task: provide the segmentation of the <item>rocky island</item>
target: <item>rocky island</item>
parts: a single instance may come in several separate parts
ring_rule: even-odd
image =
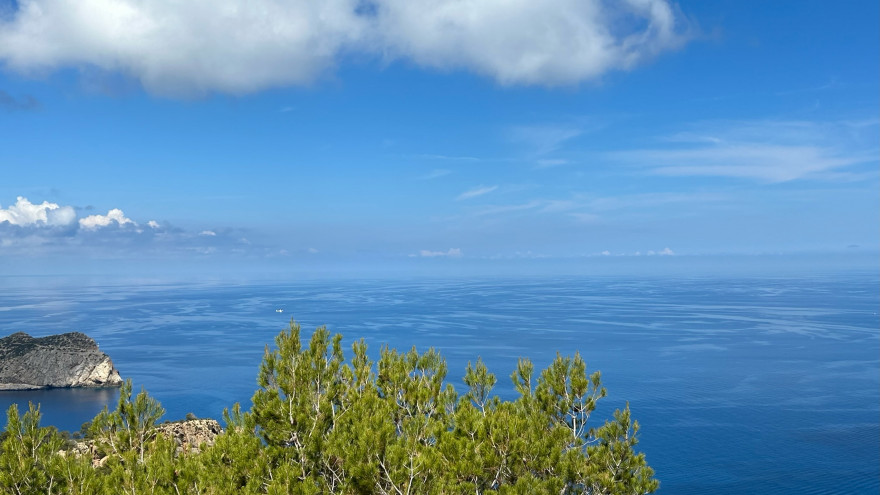
[[[82,333],[74,332],[40,338],[35,338],[23,332],[18,332],[0,339],[0,390],[22,390],[67,387],[114,387],[122,384],[122,380],[110,357],[101,351],[93,339]]]

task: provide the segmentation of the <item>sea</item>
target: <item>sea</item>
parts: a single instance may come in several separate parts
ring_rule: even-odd
[[[568,277],[427,279],[169,283],[153,280],[82,280],[45,277],[0,277],[0,336],[23,330],[36,337],[76,330],[88,334],[110,355],[122,375],[163,403],[167,419],[182,419],[187,413],[220,419],[223,410],[238,401],[246,410],[257,387],[257,371],[267,345],[294,320],[301,324],[306,339],[318,325],[342,334],[346,346],[363,337],[375,359],[384,344],[402,350],[436,348],[448,360],[448,381],[462,391],[461,378],[468,363],[480,357],[499,378],[494,392],[507,400],[515,396],[509,377],[519,358],[529,357],[540,370],[557,355],[582,354],[590,371],[600,370],[608,393],[590,419],[597,426],[628,403],[640,425],[638,446],[656,472],[662,494],[877,494],[880,488],[880,285],[877,272],[818,276],[750,277]],[[44,424],[75,431],[104,407],[116,407],[117,390],[59,389],[27,392],[0,392],[0,408],[39,402]]]

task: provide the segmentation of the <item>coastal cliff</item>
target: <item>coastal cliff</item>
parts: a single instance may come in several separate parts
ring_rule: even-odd
[[[122,385],[122,380],[110,357],[100,351],[94,340],[84,334],[78,332],[35,338],[23,332],[19,332],[0,339],[0,390],[22,390],[61,387],[112,387]]]

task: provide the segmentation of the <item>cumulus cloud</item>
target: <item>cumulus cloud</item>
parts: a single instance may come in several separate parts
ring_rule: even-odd
[[[612,3],[592,0],[486,0],[465,2],[450,0],[380,0],[375,2],[377,9],[376,24],[380,29],[386,52],[412,60],[421,65],[443,69],[464,68],[489,76],[504,84],[531,84],[548,85],[571,84],[597,77],[610,70],[630,68],[647,58],[682,43],[677,26],[682,20],[666,0],[627,0]]]
[[[21,3],[12,20],[0,25],[0,56],[8,67],[28,72],[50,70],[68,66],[92,66],[111,71],[120,71],[136,78],[150,91],[167,94],[213,91],[244,93],[278,85],[308,83],[330,66],[345,44],[363,37],[363,24],[355,13],[355,0],[293,1],[288,2],[237,0],[228,1],[198,0],[179,2],[171,0],[30,0]]]
[[[446,251],[442,251],[420,250],[418,254],[419,257],[425,257],[429,258],[442,257],[457,258],[463,256],[463,251],[459,248],[451,248]]]
[[[19,196],[15,204],[6,209],[0,209],[0,223],[7,222],[11,225],[22,226],[63,226],[70,225],[74,220],[76,216],[74,209],[69,206],[61,206],[56,203],[52,203],[45,201],[40,204],[33,204],[26,198]]]
[[[82,253],[86,249],[90,256],[101,256],[112,258],[131,255],[137,253],[164,256],[177,256],[185,253],[204,255],[254,254],[264,255],[276,249],[253,243],[242,235],[246,233],[239,229],[209,230],[186,230],[149,219],[141,229],[135,220],[127,217],[121,209],[112,208],[105,215],[95,214],[78,219],[77,208],[48,201],[33,203],[24,197],[18,197],[14,204],[6,208],[0,207],[0,257],[13,256],[34,257]]]
[[[225,0],[26,0],[5,20],[0,20],[0,60],[9,68],[28,73],[53,71],[65,67],[94,67],[131,76],[153,93],[172,95],[210,92],[247,93],[271,87],[308,84],[329,71],[348,54],[411,62],[423,67],[471,71],[494,79],[502,84],[568,85],[594,79],[612,70],[627,70],[662,52],[683,44],[684,18],[668,0],[623,0],[619,2],[592,0],[317,0]]]
[[[479,187],[466,191],[460,194],[455,200],[463,200],[472,198],[484,195],[492,192],[496,190],[499,186],[479,186]]]
[[[96,230],[100,228],[111,226],[114,222],[120,227],[128,225],[135,227],[138,225],[133,221],[125,216],[122,210],[115,208],[108,211],[107,215],[90,215],[79,220],[80,227],[87,230]]]

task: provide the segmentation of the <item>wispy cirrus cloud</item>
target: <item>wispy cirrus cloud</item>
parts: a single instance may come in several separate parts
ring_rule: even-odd
[[[487,216],[522,215],[526,213],[532,215],[553,215],[569,217],[582,222],[594,222],[600,220],[602,216],[613,212],[634,211],[647,211],[660,207],[678,205],[722,203],[730,199],[728,194],[696,191],[688,193],[676,192],[672,193],[668,192],[629,194],[610,196],[601,196],[586,194],[576,194],[564,199],[537,198],[522,203],[487,205],[474,210],[470,214],[475,217]]]
[[[643,169],[654,175],[720,177],[745,179],[768,183],[775,183],[806,179],[823,180],[856,180],[865,176],[864,166],[876,167],[877,159],[876,137],[878,120],[829,122],[787,121],[705,122],[693,126],[698,130],[688,130],[663,138],[664,147],[611,152],[605,155],[614,162]]]
[[[581,197],[573,203],[579,208],[596,213],[621,210],[629,210],[633,209],[642,210],[678,204],[690,204],[697,203],[702,205],[726,201],[730,199],[727,194],[714,192],[698,192],[676,193],[663,192],[619,195],[615,196],[591,196]]]
[[[481,208],[473,212],[472,215],[476,217],[487,216],[502,215],[532,210],[536,210],[542,206],[548,203],[546,200],[532,200],[525,203],[521,203],[505,205],[492,205]]]
[[[463,70],[486,76],[503,85],[574,85],[599,78],[611,71],[629,70],[661,53],[678,48],[688,40],[687,20],[669,0],[624,0],[616,3],[599,0],[535,0],[528,2],[433,0],[330,0],[320,1],[228,0],[220,3],[204,0],[186,2],[125,0],[32,0],[14,3],[15,8],[0,23],[0,60],[6,68],[27,73],[44,73],[70,67],[87,67],[130,75],[150,92],[166,95],[187,95],[220,92],[242,94],[273,87],[309,84],[331,71],[350,53],[389,61],[400,60],[423,67],[442,70]]]
[[[470,199],[488,194],[498,189],[497,184],[492,186],[481,186],[465,191],[455,198],[458,201]]]
[[[514,126],[507,131],[510,140],[527,148],[530,155],[537,157],[541,157],[559,150],[565,143],[583,134],[584,130],[580,125],[546,124]]]
[[[450,175],[453,171],[446,169],[435,169],[423,176],[419,178],[422,180],[431,180]]]

